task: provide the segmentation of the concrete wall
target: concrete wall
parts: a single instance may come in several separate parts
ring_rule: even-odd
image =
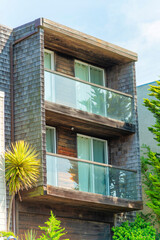
[[[0,231],[5,230],[6,230],[6,193],[5,176],[5,164],[4,159],[2,156],[4,153],[5,146],[4,139],[4,93],[2,92],[0,92]]]

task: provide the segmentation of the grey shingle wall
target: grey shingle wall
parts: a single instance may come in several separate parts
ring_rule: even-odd
[[[138,191],[138,198],[140,201],[142,197],[141,186],[141,171],[140,158],[139,139],[138,130],[137,107],[137,99],[136,86],[135,67],[135,63],[130,63],[128,64],[116,66],[111,69],[107,72],[108,76],[107,74],[108,87],[130,94],[133,96],[133,110],[135,129],[135,134],[132,134],[128,136],[123,136],[109,141],[110,148],[108,149],[111,149],[110,154],[111,164],[126,167],[130,169],[134,169],[137,170],[137,177],[135,183],[135,187],[137,187]],[[117,222],[120,222],[125,220],[126,219],[130,219],[134,216],[134,212],[130,214],[122,214],[117,217]]]
[[[43,80],[43,44],[43,31],[41,28],[36,34],[31,36],[24,40],[14,45],[14,108],[15,130],[15,141],[23,139],[31,144],[35,147],[38,152],[43,165],[43,145],[42,141],[44,132],[44,127],[45,121],[44,116],[43,83],[41,79]],[[14,29],[14,41],[27,35],[35,30],[34,22],[32,22]],[[39,184],[42,184],[43,180],[41,178]]]

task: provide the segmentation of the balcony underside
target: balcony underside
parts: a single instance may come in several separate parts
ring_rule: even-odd
[[[80,32],[69,28],[59,24],[53,22],[43,18],[42,22],[44,33],[45,47],[52,50],[57,50],[60,52],[68,54],[74,57],[79,58],[86,61],[94,63],[97,65],[108,67],[116,64],[129,63],[127,62],[137,61],[137,54],[117,46],[101,40]]]
[[[133,133],[134,133],[136,127],[132,124],[128,124],[117,120],[115,120],[98,115],[71,108],[66,106],[63,106],[58,104],[45,101],[46,119],[46,124],[52,126],[59,126],[61,125],[72,128],[75,131],[83,134],[87,134],[91,136],[92,136],[94,132],[94,136],[99,137],[106,137],[106,136],[110,137],[126,135]]]
[[[118,213],[126,211],[129,212],[129,211],[142,210],[142,201],[134,201],[108,196],[104,196],[99,194],[95,194],[83,192],[61,188],[56,187],[48,185],[46,186],[48,187],[38,187],[34,189],[28,191],[24,191],[21,193],[23,201],[32,202],[52,204],[61,204],[75,207],[79,207],[86,208],[87,206],[87,209],[100,211],[102,210],[107,212]]]

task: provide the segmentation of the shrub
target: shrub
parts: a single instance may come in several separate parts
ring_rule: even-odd
[[[61,236],[65,235],[66,233],[64,232],[65,228],[60,227],[61,221],[57,220],[55,216],[53,214],[51,210],[51,216],[47,222],[44,223],[48,226],[42,226],[44,227],[39,226],[40,229],[46,232],[45,233],[44,235],[42,232],[42,236],[39,236],[41,237],[36,240],[51,240],[49,239],[59,240]],[[64,240],[68,240],[70,239],[66,239]]]
[[[150,223],[145,222],[138,214],[134,222],[130,222],[130,223],[127,221],[123,223],[122,224],[120,227],[113,227],[112,229],[114,233],[113,238],[113,240],[155,240],[156,238],[156,230],[152,227]]]
[[[10,232],[0,231],[0,239],[2,236],[4,240],[5,240],[10,236],[16,237],[16,239],[18,239],[13,232]]]

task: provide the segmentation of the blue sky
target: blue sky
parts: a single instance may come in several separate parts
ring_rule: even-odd
[[[160,79],[160,0],[81,0],[24,0],[0,0],[0,24],[1,24],[11,27],[16,27],[40,17],[44,17],[91,35],[138,53],[139,60],[136,64],[137,85],[140,85]]]

